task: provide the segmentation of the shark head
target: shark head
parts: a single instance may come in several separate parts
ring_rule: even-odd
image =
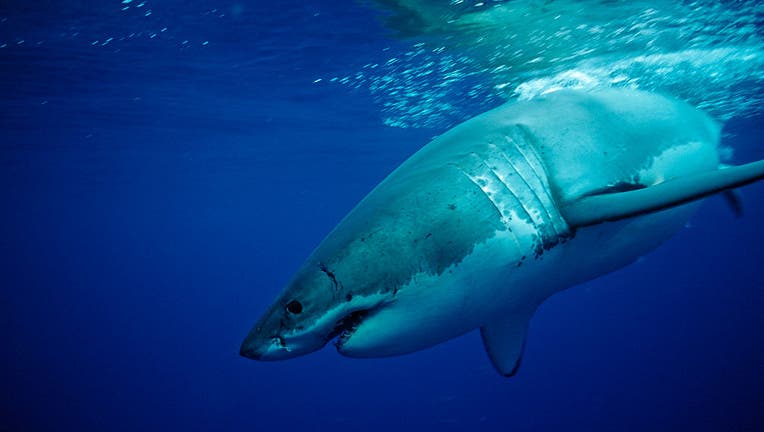
[[[518,150],[507,156],[495,157],[449,145],[449,151],[438,153],[438,145],[423,149],[392,174],[349,213],[314,251],[284,290],[256,323],[243,342],[240,351],[243,356],[259,360],[279,360],[305,355],[321,348],[334,338],[340,354],[353,357],[380,357],[408,353],[432,346],[473,329],[481,324],[481,311],[491,310],[496,302],[493,294],[478,295],[474,286],[490,286],[496,269],[505,278],[504,270],[517,272],[526,258],[538,256],[567,234],[567,227],[554,210],[552,201],[528,158]],[[512,191],[537,198],[538,216],[533,219]],[[470,137],[458,134],[448,140],[468,141]],[[500,170],[501,179],[490,169]],[[502,182],[513,182],[511,189]]]
[[[502,176],[503,181],[490,172],[489,165],[498,169],[510,166],[506,158],[492,157],[486,160],[475,152],[462,152],[444,161],[426,152],[413,157],[372,192],[327,236],[245,338],[240,351],[244,357],[261,360],[280,360],[304,355],[317,350],[336,338],[336,347],[341,354],[353,357],[382,357],[418,351],[469,331],[481,325],[482,312],[493,309],[496,296],[492,293],[478,294],[475,286],[490,286],[495,276],[506,282],[506,272],[518,273],[525,258],[539,256],[568,232],[536,174],[536,183],[526,181],[520,174]],[[541,198],[537,220],[533,220],[511,190]],[[517,151],[512,165],[524,173],[533,173],[526,157]],[[510,190],[502,181],[515,182]],[[418,170],[406,169],[412,163]]]
[[[388,296],[381,294],[366,297],[356,291],[345,288],[326,264],[309,260],[252,328],[241,345],[240,354],[245,357],[258,360],[281,360],[304,355],[320,349],[336,337],[338,347],[353,334],[367,314],[379,308],[388,301]]]
[[[421,349],[446,339],[440,335],[418,334],[426,328],[425,322],[440,322],[427,314],[444,315],[451,310],[435,298],[418,305],[412,299],[426,290],[422,280],[432,281],[433,285],[473,251],[474,246],[493,236],[497,230],[504,229],[493,206],[471,180],[454,167],[442,164],[419,173],[392,176],[368,196],[330,233],[305,262],[283,291],[255,324],[241,345],[240,353],[247,358],[262,360],[278,360],[300,356],[318,350],[334,339],[341,354],[355,356],[384,356]],[[455,294],[448,293],[449,302]]]

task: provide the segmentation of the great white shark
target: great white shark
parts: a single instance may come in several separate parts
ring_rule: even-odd
[[[556,292],[624,267],[662,243],[684,226],[702,198],[764,178],[764,160],[734,167],[719,165],[720,126],[705,113],[687,104],[660,95],[631,90],[606,90],[589,93],[562,90],[531,101],[511,102],[462,123],[427,144],[384,179],[324,239],[245,338],[240,351],[244,357],[261,360],[283,360],[316,351],[333,339],[340,354],[352,357],[384,357],[419,351],[479,328],[490,360],[501,375],[512,376],[520,365],[529,320],[539,305]]]

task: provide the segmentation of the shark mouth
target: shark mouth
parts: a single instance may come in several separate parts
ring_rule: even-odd
[[[334,343],[335,347],[340,350],[346,341],[350,339],[350,338],[359,327],[365,317],[369,314],[370,310],[368,309],[361,309],[353,312],[341,319],[334,328],[331,334],[330,339],[337,337],[336,341]]]

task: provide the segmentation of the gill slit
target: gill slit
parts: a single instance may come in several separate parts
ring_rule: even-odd
[[[521,245],[516,235],[507,222],[503,222],[506,218],[496,204],[486,193],[480,185],[464,170],[455,163],[448,163],[450,165],[463,175],[473,184],[481,191],[486,198],[496,210],[499,216],[511,237],[513,241],[517,247],[518,251],[524,250]]]

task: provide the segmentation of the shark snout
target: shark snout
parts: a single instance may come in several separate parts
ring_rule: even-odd
[[[262,358],[263,352],[259,343],[257,343],[255,339],[248,336],[245,338],[240,347],[240,355],[249,359],[258,360]]]
[[[284,338],[277,335],[267,336],[260,334],[257,329],[253,329],[242,342],[240,349],[240,355],[247,358],[255,360],[278,360],[290,357],[290,350],[286,345]]]
[[[287,338],[280,335],[276,335],[260,334],[255,328],[247,336],[242,343],[240,349],[240,355],[253,360],[269,361],[282,360],[297,357],[317,350],[321,348],[326,344],[327,340],[311,335],[291,336]]]

